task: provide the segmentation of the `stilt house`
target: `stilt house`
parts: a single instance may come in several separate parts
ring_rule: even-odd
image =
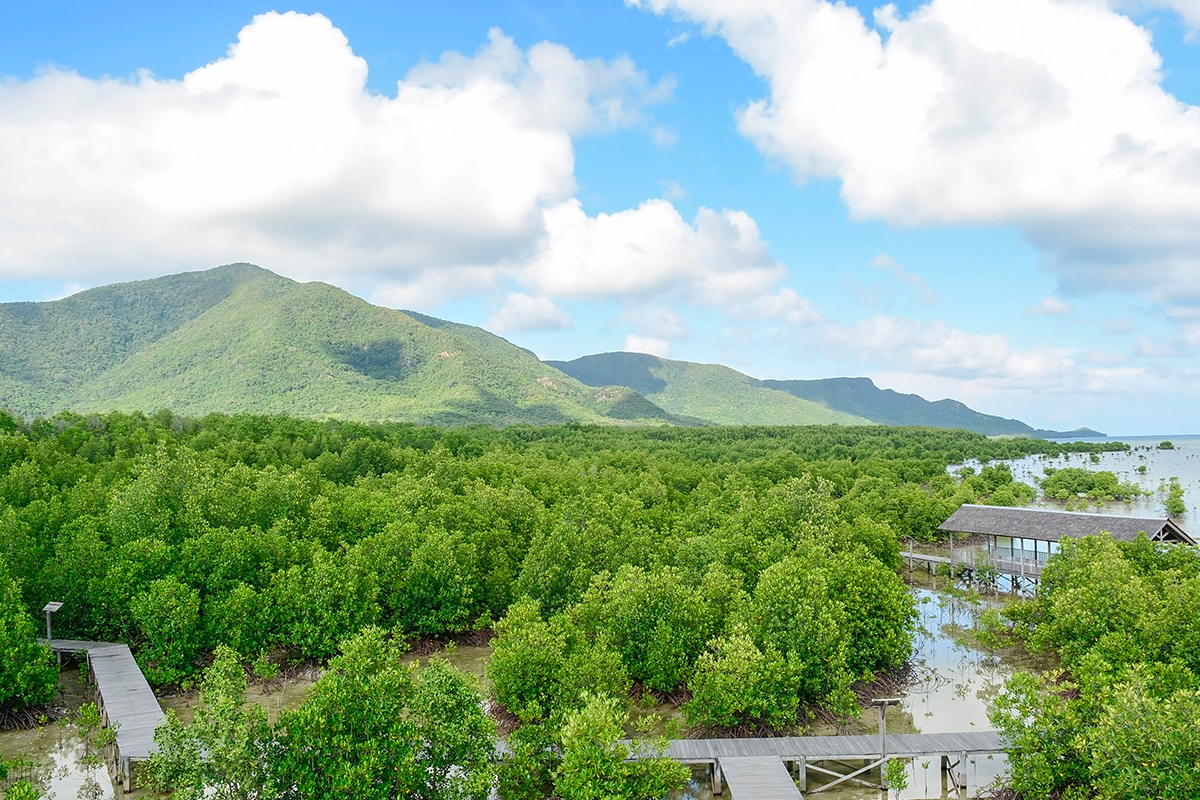
[[[941,531],[985,537],[987,563],[1003,574],[1037,577],[1050,554],[1058,550],[1058,540],[1064,536],[1075,538],[1107,532],[1116,540],[1131,541],[1141,532],[1145,532],[1150,541],[1196,545],[1196,541],[1170,518],[1148,518],[1062,511],[1046,509],[963,505],[938,527]],[[962,548],[952,561],[977,566],[984,553]]]

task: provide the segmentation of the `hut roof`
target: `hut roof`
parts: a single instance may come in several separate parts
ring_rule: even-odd
[[[1061,511],[1045,509],[963,505],[938,527],[941,531],[990,535],[1046,541],[1058,541],[1062,536],[1079,537],[1107,532],[1116,540],[1131,541],[1143,530],[1151,541],[1177,542],[1195,545],[1196,541],[1169,518],[1145,518]]]

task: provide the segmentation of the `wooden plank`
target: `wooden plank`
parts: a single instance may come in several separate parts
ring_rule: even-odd
[[[733,800],[802,800],[802,796],[783,763],[778,757],[770,756],[741,756],[719,758],[719,765]]]

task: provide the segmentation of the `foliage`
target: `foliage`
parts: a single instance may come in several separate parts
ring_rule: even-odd
[[[29,782],[25,780],[20,780],[11,785],[3,796],[5,800],[38,800],[40,795],[36,788]]]
[[[804,702],[848,709],[850,681],[899,664],[911,635],[911,606],[897,578],[900,536],[928,537],[959,503],[1020,494],[1001,464],[956,479],[946,465],[1058,451],[1066,446],[1023,439],[993,440],[963,431],[855,427],[627,429],[579,426],[454,429],[248,416],[181,417],[167,413],[74,415],[27,421],[0,414],[0,555],[22,579],[19,603],[34,613],[48,598],[66,601],[54,624],[65,637],[130,643],[153,682],[185,681],[222,644],[248,662],[269,651],[284,659],[328,659],[362,630],[376,625],[400,638],[442,636],[500,622],[492,668],[496,698],[525,723],[550,724],[552,742],[584,692],[622,697],[634,682],[659,695],[687,689],[715,703],[709,712],[693,706],[694,719],[777,726]],[[781,671],[748,688],[745,699],[718,699],[733,680],[776,660]],[[758,656],[738,640],[748,635]]]
[[[898,798],[908,787],[908,775],[904,760],[896,758],[890,758],[882,770],[883,783],[891,790],[894,798]]]
[[[46,704],[52,699],[57,688],[58,672],[50,649],[37,643],[34,622],[22,604],[19,584],[10,576],[2,558],[0,558],[0,713]]]
[[[129,604],[130,617],[143,633],[146,641],[139,654],[143,669],[151,682],[162,684],[174,683],[191,672],[198,647],[197,634],[200,615],[199,593],[173,576],[151,582],[146,590],[133,597]]]
[[[1146,494],[1136,483],[1120,483],[1116,475],[1110,471],[1092,471],[1084,468],[1072,467],[1057,469],[1047,467],[1045,471],[1046,477],[1042,482],[1042,488],[1046,496],[1057,499],[1069,499],[1081,494],[1096,500],[1105,500],[1134,498]]]
[[[562,731],[562,762],[555,774],[555,793],[564,800],[658,800],[685,784],[689,773],[685,765],[661,756],[661,747],[643,740],[636,760],[631,759],[631,746],[621,743],[621,725],[625,720],[621,702],[614,698],[585,694],[582,707],[567,719]]]
[[[341,654],[334,658],[302,706],[282,714],[276,730],[277,748],[273,757],[277,783],[284,797],[309,798],[359,797],[392,799],[409,796],[429,800],[483,800],[490,786],[494,728],[481,709],[477,691],[446,662],[434,660],[424,671],[400,663],[401,648],[378,628],[370,627],[344,643]]]
[[[791,678],[786,661],[778,651],[769,646],[764,653],[742,626],[729,634],[712,640],[708,651],[701,655],[689,685],[694,696],[682,707],[688,724],[703,730],[714,730],[765,727],[772,730],[783,730],[795,724],[800,700],[796,684]]]
[[[704,588],[724,589],[712,585],[729,579],[727,575],[719,575],[699,587],[684,579],[677,568],[664,567],[648,572],[639,567],[624,565],[611,577],[605,572],[596,576],[589,590],[570,612],[576,623],[591,636],[608,634],[631,678],[654,690],[668,693],[684,683],[696,658],[723,621],[719,605],[709,603]]]
[[[496,627],[497,636],[488,669],[496,699],[523,722],[551,722],[558,726],[586,691],[601,696],[624,696],[628,689],[627,673],[618,653],[614,652],[605,636],[587,637],[573,630],[565,617],[558,616],[548,621],[543,619],[536,601],[526,599],[515,603]]]
[[[272,739],[265,713],[261,707],[245,703],[246,678],[237,652],[221,645],[216,651],[214,662],[205,672],[198,706],[192,725],[184,726],[172,709],[154,734],[158,749],[144,766],[145,780],[156,791],[172,791],[179,800],[200,800],[209,796],[221,800],[266,800],[276,795],[267,765]]]
[[[1183,490],[1178,478],[1173,477],[1170,481],[1167,498],[1165,504],[1167,512],[1171,517],[1177,517],[1186,513],[1186,506],[1183,499]]]

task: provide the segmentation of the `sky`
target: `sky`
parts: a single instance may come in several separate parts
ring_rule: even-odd
[[[380,305],[414,310],[486,328],[551,360],[624,349],[731,367],[761,378],[871,377],[882,388],[961,400],[974,408],[1050,428],[1088,427],[1123,435],[1200,432],[1200,0],[936,0],[887,4],[814,0],[655,0],[263,3],[5,2],[0,38],[0,301],[54,300],[89,287],[247,261],[298,280],[324,280]]]

